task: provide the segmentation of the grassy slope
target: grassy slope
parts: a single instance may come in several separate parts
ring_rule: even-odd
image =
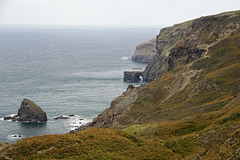
[[[148,88],[147,93],[132,106],[132,110],[128,113],[130,117],[135,112],[134,118],[139,122],[144,124],[131,125],[124,130],[138,136],[149,138],[161,138],[165,143],[165,147],[173,149],[173,152],[184,156],[189,153],[190,155],[196,151],[183,149],[188,145],[198,147],[202,147],[203,150],[207,151],[211,148],[211,152],[204,152],[200,154],[206,159],[214,159],[220,156],[224,158],[228,158],[235,155],[240,145],[239,139],[240,135],[240,75],[240,30],[239,30],[209,50],[209,57],[196,61],[191,67],[192,70],[201,70],[200,74],[196,74],[186,86],[185,88],[168,99],[164,101],[168,94],[167,88],[171,91],[172,84],[181,79],[182,73],[182,69],[174,70],[162,76],[162,78],[154,81]],[[228,143],[231,139],[235,140],[231,145],[222,145]],[[198,142],[195,146],[193,142]],[[199,148],[199,153],[203,151]]]
[[[44,136],[27,138],[20,141],[4,149],[9,151],[7,152],[3,151],[2,155],[9,156],[7,157],[20,160],[41,159],[106,159],[168,159],[170,153],[163,148],[162,144],[149,140],[144,140],[122,131],[118,130],[109,129],[91,128],[75,134],[49,135]]]
[[[185,74],[187,69],[183,67],[171,71],[163,75],[148,85],[144,91],[144,96],[140,97],[131,107],[127,115],[133,119],[132,123],[126,125],[124,131],[109,129],[94,128],[85,130],[76,134],[52,135],[28,138],[19,141],[0,151],[1,155],[11,157],[14,159],[188,159],[199,156],[203,159],[218,159],[218,157],[225,159],[230,157],[237,159],[239,154],[240,142],[240,72],[240,30],[238,30],[224,40],[209,49],[207,57],[198,60],[191,65],[189,69],[196,72],[182,89],[174,92],[174,89],[184,81]]]

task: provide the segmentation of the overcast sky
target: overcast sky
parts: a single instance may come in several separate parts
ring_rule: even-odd
[[[240,0],[0,0],[0,24],[22,24],[45,25],[122,25],[126,26],[133,25],[170,25],[206,15],[214,14],[226,11],[236,10],[240,10]]]

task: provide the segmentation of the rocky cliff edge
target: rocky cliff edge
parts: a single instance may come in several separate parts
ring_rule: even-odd
[[[132,61],[137,62],[145,63],[149,63],[153,60],[155,55],[157,54],[156,45],[156,38],[155,38],[151,40],[138,45],[136,48],[135,54],[132,57]]]

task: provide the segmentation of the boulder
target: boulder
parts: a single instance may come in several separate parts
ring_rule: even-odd
[[[27,99],[24,99],[21,104],[21,106],[18,110],[18,116],[17,120],[20,121],[37,122],[45,122],[47,121],[47,117],[45,112],[36,104],[32,101]]]

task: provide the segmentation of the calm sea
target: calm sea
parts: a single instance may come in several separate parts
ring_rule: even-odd
[[[159,33],[160,28],[127,28],[67,27],[13,27],[1,26],[0,29],[0,124],[0,141],[13,142],[20,138],[13,137],[14,134],[21,135],[21,138],[47,134],[58,134],[65,133],[74,128],[80,125],[90,121],[99,114],[106,108],[110,106],[110,102],[125,91],[128,85],[122,81],[124,70],[130,70],[133,68],[145,68],[146,64],[135,63],[131,62],[131,57],[134,53],[135,49],[138,44],[153,38]],[[37,103],[47,114],[49,121],[45,124],[32,124],[8,121],[4,121],[3,117],[16,114],[21,102],[25,97]],[[67,120],[53,120],[54,117],[65,115],[73,114],[77,115]]]

